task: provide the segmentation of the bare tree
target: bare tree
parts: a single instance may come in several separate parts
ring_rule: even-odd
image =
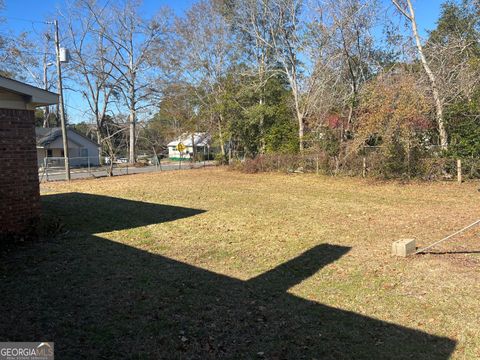
[[[347,120],[347,127],[351,126],[353,121],[355,108],[357,105],[360,88],[370,77],[377,67],[375,56],[374,41],[372,33],[372,28],[376,23],[375,12],[378,5],[376,1],[364,0],[329,0],[322,8],[322,18],[328,17],[331,23],[330,27],[324,26],[331,35],[328,36],[330,40],[328,46],[333,48],[332,52],[337,55],[339,63],[336,70],[341,72],[343,80],[348,86],[349,90],[344,99],[346,108],[348,109]]]
[[[306,122],[308,118],[312,118],[315,108],[318,108],[325,90],[325,85],[330,82],[331,78],[327,69],[331,68],[333,59],[329,55],[325,44],[327,32],[322,28],[325,24],[320,20],[308,23],[308,17],[311,9],[307,12],[303,12],[305,4],[300,0],[275,0],[271,1],[263,0],[252,1],[246,9],[250,14],[238,18],[244,22],[240,26],[254,41],[255,53],[259,54],[257,58],[260,79],[263,80],[268,73],[267,69],[275,73],[281,73],[287,80],[292,93],[294,111],[298,128],[299,148],[303,153]],[[270,68],[266,67],[270,63]]]
[[[448,145],[448,139],[447,132],[445,128],[442,99],[441,98],[438,87],[437,78],[430,66],[425,56],[417,26],[417,23],[415,17],[415,12],[411,0],[392,0],[392,2],[403,17],[410,23],[417,50],[418,55],[429,80],[433,98],[435,105],[437,127],[438,129],[440,141],[440,145],[442,149],[447,149]]]
[[[478,88],[479,82],[479,69],[475,62],[476,55],[472,55],[468,50],[472,44],[466,39],[451,37],[447,43],[430,43],[426,51],[430,59],[430,63],[434,65],[433,69],[440,89],[439,93],[443,105],[448,106],[461,99],[471,100]]]
[[[436,76],[442,103],[445,108],[459,101],[472,101],[478,88],[480,70],[477,60],[480,52],[479,41],[479,16],[476,6],[476,0],[465,0],[460,3],[449,3],[444,5],[436,29],[430,32],[425,48],[425,53]]]
[[[275,53],[275,57],[282,67],[282,71],[286,76],[290,85],[294,101],[294,107],[298,125],[299,147],[302,153],[304,148],[305,119],[308,113],[310,103],[310,99],[314,89],[316,80],[316,76],[308,76],[307,72],[307,68],[302,69],[302,64],[299,57],[303,43],[302,37],[304,33],[304,29],[301,20],[301,13],[303,2],[298,0],[276,0],[269,5],[270,16],[269,20],[270,28],[270,45]],[[267,42],[267,39],[261,39],[261,41]],[[302,83],[304,84],[305,89],[302,89]]]
[[[217,1],[209,0],[202,0],[191,7],[187,12],[185,18],[177,18],[175,25],[175,37],[172,46],[173,51],[172,56],[174,66],[179,70],[177,75],[180,80],[191,84],[198,100],[196,105],[204,114],[208,114],[210,124],[217,129],[220,148],[223,156],[226,155],[225,147],[226,137],[225,120],[219,108],[221,104],[221,98],[224,92],[223,81],[235,60],[236,51],[232,39],[232,34],[224,16],[220,12]]]
[[[103,129],[104,127],[104,134],[105,134],[103,139],[108,157],[109,160],[108,163],[109,166],[107,172],[108,176],[113,176],[113,167],[119,153],[124,151],[126,148],[128,143],[128,139],[126,129],[129,127],[127,119],[129,117],[126,117],[121,114],[113,117],[107,116],[104,122]]]
[[[169,11],[165,9],[161,10],[156,16],[148,20],[139,15],[139,1],[125,0],[108,9],[113,17],[102,18],[96,14],[96,20],[100,26],[102,35],[107,42],[114,50],[116,54],[114,62],[111,58],[105,58],[106,62],[113,67],[119,75],[119,83],[118,88],[129,114],[129,162],[133,164],[136,160],[136,128],[139,112],[150,106],[148,100],[152,92],[152,71],[154,62],[151,58],[151,52],[154,47],[158,50],[158,43],[162,41],[162,37],[168,33]],[[157,52],[156,56],[163,56]]]
[[[239,46],[243,54],[241,58],[244,63],[248,65],[245,69],[247,73],[241,74],[252,80],[252,91],[258,94],[258,104],[260,108],[264,106],[265,102],[265,90],[267,83],[270,79],[278,74],[277,64],[275,60],[275,54],[271,45],[272,41],[271,36],[278,32],[272,29],[273,24],[269,21],[270,12],[267,1],[249,0],[236,2],[228,3],[227,19],[234,30],[240,34],[240,39]],[[264,137],[265,133],[264,114],[260,112],[259,126],[260,134],[260,153],[265,152],[265,141]]]
[[[70,69],[79,91],[85,99],[95,123],[96,137],[99,149],[100,164],[102,161],[102,152],[108,136],[105,121],[110,106],[118,94],[121,77],[113,65],[117,60],[118,56],[117,52],[111,50],[107,45],[104,29],[97,21],[98,16],[104,19],[109,17],[108,10],[104,7],[99,7],[94,1],[83,0],[70,7],[70,11],[64,16],[72,55],[72,65]]]
[[[51,88],[51,82],[48,75],[48,67],[54,64],[52,60],[50,54],[49,56],[49,51],[52,39],[50,34],[46,31],[44,34],[44,47],[45,45],[44,53],[42,58],[43,80],[43,86],[45,90],[49,91]],[[50,127],[53,115],[50,111],[50,107],[46,105],[44,113],[43,127],[46,128]]]
[[[18,34],[11,32],[4,35],[0,34],[0,74],[7,77],[18,78],[33,84],[46,90],[50,90],[53,82],[48,75],[48,66],[53,65],[54,59],[54,55],[51,51],[52,39],[48,31],[46,31],[38,38],[33,37],[31,32],[22,32]],[[43,126],[48,127],[52,119],[52,114],[48,105],[43,112]],[[0,0],[0,11],[3,7],[3,2]],[[36,54],[42,54],[41,61]],[[0,16],[0,23],[3,21]]]

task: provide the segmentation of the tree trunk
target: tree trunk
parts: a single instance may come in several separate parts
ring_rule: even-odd
[[[49,128],[50,126],[49,120],[50,116],[50,108],[48,105],[45,109],[44,116],[43,124],[43,128]]]
[[[192,154],[193,158],[192,159],[193,162],[196,161],[197,157],[197,153],[195,141],[195,133],[193,133],[191,134],[192,148]]]
[[[262,87],[262,94],[260,97],[259,104],[261,107],[262,111],[260,121],[260,148],[259,150],[260,154],[264,154],[266,145],[265,142],[264,120],[263,107],[264,103],[263,94],[263,85]]]
[[[136,162],[135,145],[135,115],[135,111],[131,110],[130,118],[129,133],[129,163],[133,164]]]
[[[356,81],[355,79],[352,79],[351,88],[352,93],[352,98],[349,105],[349,110],[347,122],[347,130],[351,130],[351,129],[353,122],[353,118],[355,106],[357,99],[358,90],[357,86]],[[352,71],[352,78],[354,76]]]
[[[289,76],[289,82],[290,82],[294,98],[295,109],[299,128],[298,127],[299,149],[301,154],[303,154],[304,148],[304,118],[305,112],[301,110],[298,87],[297,86],[296,76]]]
[[[297,116],[299,128],[298,130],[299,142],[299,149],[302,154],[304,150],[304,126],[303,115],[299,112],[297,110]]]
[[[265,70],[265,55],[262,53],[259,70],[260,92],[259,100],[259,104],[261,109],[260,128],[260,146],[259,153],[264,155],[266,146],[265,141],[265,119],[263,111],[264,111],[264,107],[265,99],[264,101],[265,93],[265,86],[266,86],[264,78]]]
[[[98,155],[99,161],[99,165],[101,165],[103,164],[102,157],[102,137],[101,132],[98,128],[96,131],[97,138],[98,150],[99,151]]]
[[[228,164],[231,164],[232,162],[233,157],[232,150],[232,139],[231,136],[229,140],[228,157]]]
[[[442,149],[447,149],[448,145],[448,138],[447,133],[445,127],[443,115],[443,107],[436,82],[436,78],[429,65],[425,57],[419,35],[415,18],[415,14],[411,0],[407,0],[409,11],[409,19],[411,23],[412,29],[413,34],[415,39],[416,45],[421,62],[430,82],[433,97],[435,103],[436,117],[440,140],[440,145]],[[397,3],[394,4],[398,7]]]
[[[222,128],[222,117],[223,116],[219,115],[218,125],[219,133],[219,139],[221,151],[222,156],[225,160],[225,157],[226,155],[224,142]]]
[[[129,127],[129,163],[133,165],[136,161],[136,134],[135,130],[136,124],[136,108],[137,104],[136,89],[136,74],[133,70],[133,49],[130,56],[129,73],[129,100],[128,98],[130,114],[129,119],[130,122]]]
[[[107,152],[110,160],[108,165],[109,165],[107,172],[107,175],[110,177],[114,176],[113,175],[113,162],[115,157],[115,153],[113,147],[113,145],[111,141],[111,138],[107,137],[107,141],[105,142],[107,147]]]

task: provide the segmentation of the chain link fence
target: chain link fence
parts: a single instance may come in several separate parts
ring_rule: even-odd
[[[113,164],[100,164],[100,159],[97,157],[71,157],[69,159],[71,179],[77,179],[96,178],[110,176],[116,176],[161,171],[180,170],[185,169],[200,168],[214,165],[214,162],[210,161],[193,162],[187,160],[176,162],[167,160],[163,160],[147,162],[139,162],[133,165],[122,159],[113,162]],[[65,157],[45,157],[39,164],[39,179],[41,182],[46,181],[54,181],[65,180],[66,176],[65,167]]]
[[[248,173],[267,172],[303,173],[314,173],[328,175],[334,175],[356,176],[389,179],[455,180],[461,181],[471,179],[480,179],[480,158],[457,158],[451,157],[429,156],[414,158],[386,157],[377,149],[369,148],[361,154],[353,154],[342,157],[330,156],[324,152],[287,155],[283,154],[260,155],[250,159],[246,158],[232,161],[231,166]]]

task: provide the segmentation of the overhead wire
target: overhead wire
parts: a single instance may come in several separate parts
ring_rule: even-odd
[[[18,21],[20,21],[34,23],[50,24],[52,23],[48,21],[34,20],[28,19],[16,17],[6,16],[2,15],[0,18]]]

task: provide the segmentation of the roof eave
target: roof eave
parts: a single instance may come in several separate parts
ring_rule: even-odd
[[[36,107],[52,105],[59,103],[59,95],[55,93],[24,83],[19,81],[4,77],[0,76],[0,87],[8,91],[19,94],[24,96],[27,104],[32,108]]]

